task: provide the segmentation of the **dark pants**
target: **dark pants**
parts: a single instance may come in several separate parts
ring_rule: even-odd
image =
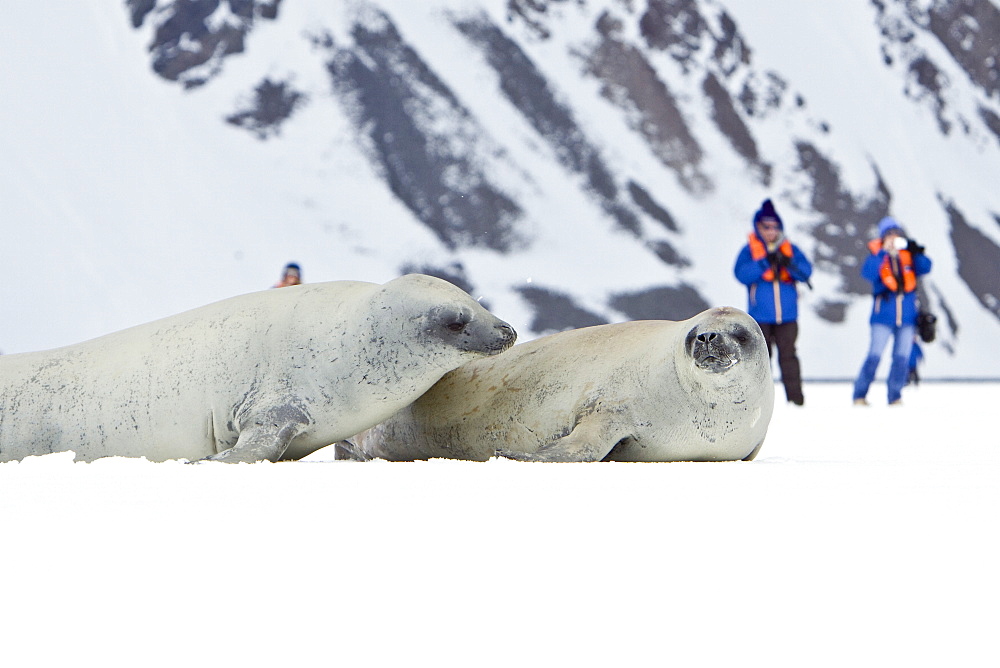
[[[803,396],[801,384],[800,366],[795,347],[798,331],[797,322],[788,322],[780,324],[759,323],[767,344],[769,353],[773,358],[773,349],[777,346],[778,356],[778,362],[787,400],[798,405],[803,405]]]

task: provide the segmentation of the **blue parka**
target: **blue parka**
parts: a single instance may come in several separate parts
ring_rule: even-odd
[[[739,252],[734,269],[735,278],[748,287],[748,314],[760,323],[777,324],[796,321],[798,314],[798,303],[797,282],[807,281],[812,274],[812,265],[799,248],[792,243],[792,256],[789,263],[788,272],[794,282],[785,282],[778,280],[765,281],[762,275],[772,267],[767,259],[753,260],[749,242]]]
[[[888,254],[886,250],[880,250],[867,258],[861,269],[861,276],[872,283],[873,305],[870,320],[870,324],[881,324],[894,327],[915,325],[918,310],[916,290],[899,293],[893,292],[882,280],[880,272],[883,263]],[[912,255],[913,270],[917,277],[930,273],[932,261],[922,253]]]

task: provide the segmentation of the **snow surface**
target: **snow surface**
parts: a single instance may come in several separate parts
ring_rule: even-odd
[[[997,642],[1000,545],[996,535],[1000,466],[995,414],[1000,385],[930,383],[904,390],[904,407],[886,407],[883,383],[872,387],[870,408],[851,407],[849,385],[806,384],[806,406],[800,409],[778,402],[766,443],[754,463],[532,464],[513,462],[332,463],[327,449],[300,463],[246,465],[155,463],[118,458],[77,465],[65,454],[0,464],[0,574],[0,660],[5,666],[138,665],[732,666],[745,664],[792,666],[995,666],[1000,658]]]

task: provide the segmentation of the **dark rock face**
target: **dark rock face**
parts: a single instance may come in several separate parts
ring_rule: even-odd
[[[266,77],[255,89],[253,97],[244,105],[244,109],[225,118],[228,123],[248,130],[262,140],[279,135],[281,126],[306,99],[304,94],[294,90],[289,82],[276,82]]]
[[[522,298],[531,305],[534,316],[529,328],[536,333],[552,333],[566,330],[603,324],[607,324],[607,320],[577,305],[570,295],[536,286],[528,286],[516,288]]]
[[[665,264],[683,268],[692,266],[691,261],[677,250],[669,241],[662,240],[652,240],[646,242],[646,247],[650,250]]]
[[[675,233],[681,231],[674,218],[667,209],[654,199],[646,189],[635,181],[630,181],[627,187],[633,202],[645,213],[651,218],[661,224],[668,230]]]
[[[789,85],[780,76],[772,72],[768,72],[762,75],[750,74],[736,97],[747,116],[754,118],[765,118],[772,112],[780,108],[782,104]]]
[[[708,32],[708,25],[701,13],[696,0],[649,0],[646,11],[640,21],[641,33],[650,47],[668,52],[676,60],[683,63],[690,61],[693,55],[699,51],[703,36]]]
[[[632,179],[622,188],[596,148],[576,121],[571,110],[559,101],[555,92],[537,67],[516,43],[483,15],[453,18],[454,25],[484,56],[486,61],[497,73],[501,93],[549,145],[560,164],[572,173],[581,175],[589,192],[599,203],[603,211],[621,228],[633,236],[643,238],[639,211],[673,232],[679,231],[673,216],[642,187]],[[537,332],[559,331],[573,327],[589,326],[606,322],[603,318],[577,306],[569,296],[537,287],[518,289],[535,314],[531,328]],[[690,261],[682,255],[665,239],[646,239],[645,246],[663,263],[680,267],[690,266]],[[514,12],[525,19],[528,8],[521,4]],[[541,23],[533,22],[534,29],[540,28]],[[544,7],[535,5],[534,9],[541,11]]]
[[[751,52],[732,18],[723,10],[718,14],[717,21],[713,21],[702,12],[702,4],[697,0],[649,0],[639,22],[640,33],[651,49],[667,52],[687,72],[693,69],[696,56],[704,50],[710,52],[712,63],[723,77],[728,77],[742,67],[750,65]]]
[[[638,217],[625,205],[618,201],[620,191],[613,175],[596,148],[590,144],[568,108],[558,101],[548,82],[527,55],[495,25],[484,16],[472,19],[455,19],[454,25],[471,43],[482,51],[489,64],[498,74],[501,94],[519,110],[528,122],[551,147],[560,163],[570,171],[584,176],[589,190],[600,201],[602,208],[623,228],[637,237],[641,232]]]
[[[958,262],[958,272],[985,309],[1000,320],[1000,247],[987,236],[971,225],[963,214],[954,203],[942,199],[942,204],[951,224],[951,237]],[[996,220],[998,215],[992,214]]]
[[[156,0],[126,0],[125,4],[129,12],[132,26],[134,28],[140,27],[148,14],[155,8]]]
[[[978,110],[980,117],[986,125],[989,130],[996,136],[998,142],[1000,142],[1000,115],[985,107],[980,106]]]
[[[979,0],[953,0],[949,2],[934,2],[928,12],[927,29],[936,36],[952,57],[978,86],[990,97],[1000,93],[1000,10],[991,2]]]
[[[932,35],[951,57],[953,62],[984,95],[977,111],[981,121],[994,135],[998,134],[996,118],[1000,105],[997,100],[1000,84],[1000,10],[992,2],[976,0],[953,0],[928,3],[916,3],[909,0],[870,0],[877,11],[877,20],[883,39],[883,59],[890,68],[899,62],[906,70],[905,93],[914,100],[931,108],[935,114],[940,132],[947,135],[957,129],[966,134],[973,132],[976,126],[976,119],[967,117],[950,102],[950,91],[959,84],[944,72],[944,62],[936,61],[934,56],[916,45],[916,36],[925,33]]]
[[[683,186],[694,193],[708,193],[713,187],[711,180],[699,168],[704,155],[702,148],[693,135],[674,95],[639,50],[621,39],[622,23],[606,12],[599,20],[597,27],[601,40],[587,57],[587,72],[601,82],[601,94],[624,112],[631,128],[644,137],[653,152],[665,166],[673,170]]]
[[[133,26],[139,28],[153,14],[156,22],[155,35],[150,48],[154,72],[169,80],[181,82],[187,89],[202,85],[220,72],[223,59],[230,55],[244,52],[246,35],[253,30],[256,18],[275,20],[281,0],[177,0],[156,11],[156,0],[126,0]],[[209,19],[221,13],[225,16],[213,21]]]
[[[714,74],[710,73],[704,79],[702,89],[712,105],[712,117],[717,126],[728,139],[733,148],[754,168],[762,185],[769,186],[771,182],[771,166],[763,162],[755,138],[737,111],[729,94]]]
[[[909,64],[906,90],[909,96],[916,100],[924,100],[933,108],[942,134],[948,135],[952,128],[952,124],[947,118],[945,113],[947,106],[944,96],[944,91],[948,84],[947,78],[938,68],[933,61],[925,57],[920,57],[915,59]]]
[[[372,160],[379,166],[391,190],[413,213],[415,217],[432,230],[448,248],[483,247],[506,252],[523,243],[515,228],[523,213],[519,203],[491,183],[481,164],[485,157],[497,151],[485,138],[489,134],[411,47],[406,44],[388,16],[381,14],[379,20],[354,24],[351,34],[355,44],[342,46],[330,44],[328,68],[334,88],[345,109],[369,145]]]
[[[509,21],[520,20],[533,32],[536,37],[547,40],[552,34],[545,19],[549,12],[550,7],[567,4],[572,2],[581,3],[586,0],[508,0],[506,10]]]
[[[822,300],[815,308],[817,315],[828,322],[835,323],[841,323],[845,320],[848,303],[845,301],[840,301]]]
[[[811,180],[811,196],[810,207],[819,218],[810,228],[817,245],[812,251],[815,268],[840,275],[842,294],[869,295],[871,285],[859,276],[860,267],[868,253],[866,244],[878,221],[888,214],[891,196],[876,169],[876,185],[873,193],[855,195],[848,191],[842,182],[839,167],[810,142],[801,141],[796,144],[799,160],[799,170]],[[821,306],[820,317],[836,322],[838,317],[842,318],[844,303],[828,302]]]
[[[687,319],[709,308],[710,304],[691,285],[656,287],[633,293],[623,293],[615,295],[610,302],[611,307],[622,313],[632,320],[661,319],[678,321]]]
[[[710,104],[711,118],[736,152],[746,160],[763,186],[771,185],[772,167],[764,161],[752,132],[745,122],[737,106],[737,101],[748,116],[754,116],[759,104],[760,94],[747,82],[738,95],[733,95],[723,81],[751,64],[751,53],[732,18],[722,10],[714,22],[702,12],[701,5],[697,0],[650,0],[639,21],[640,32],[650,49],[667,52],[681,67],[685,73],[694,74],[699,66],[694,64],[702,51],[710,52],[709,69],[704,72],[701,85],[703,94]],[[780,102],[780,96],[774,96],[772,90],[763,104],[777,106]]]

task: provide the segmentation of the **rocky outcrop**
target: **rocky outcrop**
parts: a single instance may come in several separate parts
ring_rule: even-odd
[[[246,38],[258,20],[272,20],[277,18],[281,0],[184,0],[157,5],[156,0],[126,0],[133,27],[141,27],[148,21],[154,25],[154,38],[149,48],[154,72],[169,80],[181,82],[186,88],[193,88],[204,84],[220,72],[225,57],[244,52]]]
[[[625,113],[627,121],[634,131],[643,136],[653,152],[665,166],[673,170],[686,189],[695,193],[707,194],[714,186],[700,167],[705,153],[691,131],[675,96],[640,50],[622,39],[623,22],[606,12],[598,19],[597,28],[600,40],[590,53],[586,55],[587,72],[601,82],[601,94]]]
[[[690,318],[711,306],[692,285],[682,284],[678,286],[658,286],[635,292],[615,294],[610,301],[611,307],[625,315],[629,320],[661,319],[672,320],[682,320]]]
[[[543,75],[519,46],[484,16],[473,18],[455,18],[454,25],[474,46],[482,51],[488,63],[497,72],[501,93],[550,146],[559,162],[571,172],[583,176],[586,186],[602,207],[623,229],[638,237],[641,233],[639,219],[628,205],[620,201],[621,191],[615,177],[605,163],[599,151],[588,139],[576,121],[571,110],[559,101]]]
[[[226,117],[228,123],[248,130],[263,140],[279,135],[282,124],[289,119],[294,111],[307,100],[305,94],[295,90],[289,81],[274,81],[266,77],[254,90],[253,95],[241,105],[242,109]]]
[[[541,334],[553,333],[566,330],[603,324],[608,324],[606,319],[577,304],[573,296],[553,289],[533,285],[516,288],[523,299],[531,305],[533,317],[529,326],[533,332]]]
[[[955,203],[942,196],[941,203],[947,214],[951,224],[950,236],[953,243],[958,264],[959,274],[985,309],[1000,320],[1000,247],[989,237],[972,225]],[[996,222],[1000,223],[1000,217],[995,212],[992,216]]]
[[[875,223],[888,214],[891,195],[877,170],[873,167],[876,184],[872,193],[854,194],[844,185],[839,166],[812,143],[801,140],[796,143],[800,172],[810,180],[807,187],[810,209],[816,213],[818,220],[810,228],[816,242],[813,261],[817,268],[838,275],[841,280],[841,292],[845,299],[850,295],[862,295],[870,293],[871,285],[859,275],[860,264],[868,253],[866,244]],[[835,302],[827,302],[823,306],[828,320],[833,312]]]
[[[461,247],[482,247],[506,253],[526,242],[516,228],[523,212],[520,204],[491,181],[483,165],[499,152],[498,146],[456,95],[403,39],[388,15],[380,12],[359,18],[350,31],[354,43],[339,45],[327,40],[328,69],[334,91],[394,195],[451,250]]]
[[[1000,110],[1000,43],[1000,10],[992,2],[975,0],[937,0],[927,3],[918,3],[911,0],[872,0],[883,41],[883,58],[887,66],[905,68],[905,91],[909,97],[933,110],[941,133],[947,135],[956,130],[964,134],[973,134],[985,128],[999,137],[996,119]],[[963,84],[946,70],[956,67],[961,76],[966,77],[980,90],[980,99],[976,114],[955,104],[955,90]],[[941,46],[952,58],[942,60],[917,38],[928,35]]]

